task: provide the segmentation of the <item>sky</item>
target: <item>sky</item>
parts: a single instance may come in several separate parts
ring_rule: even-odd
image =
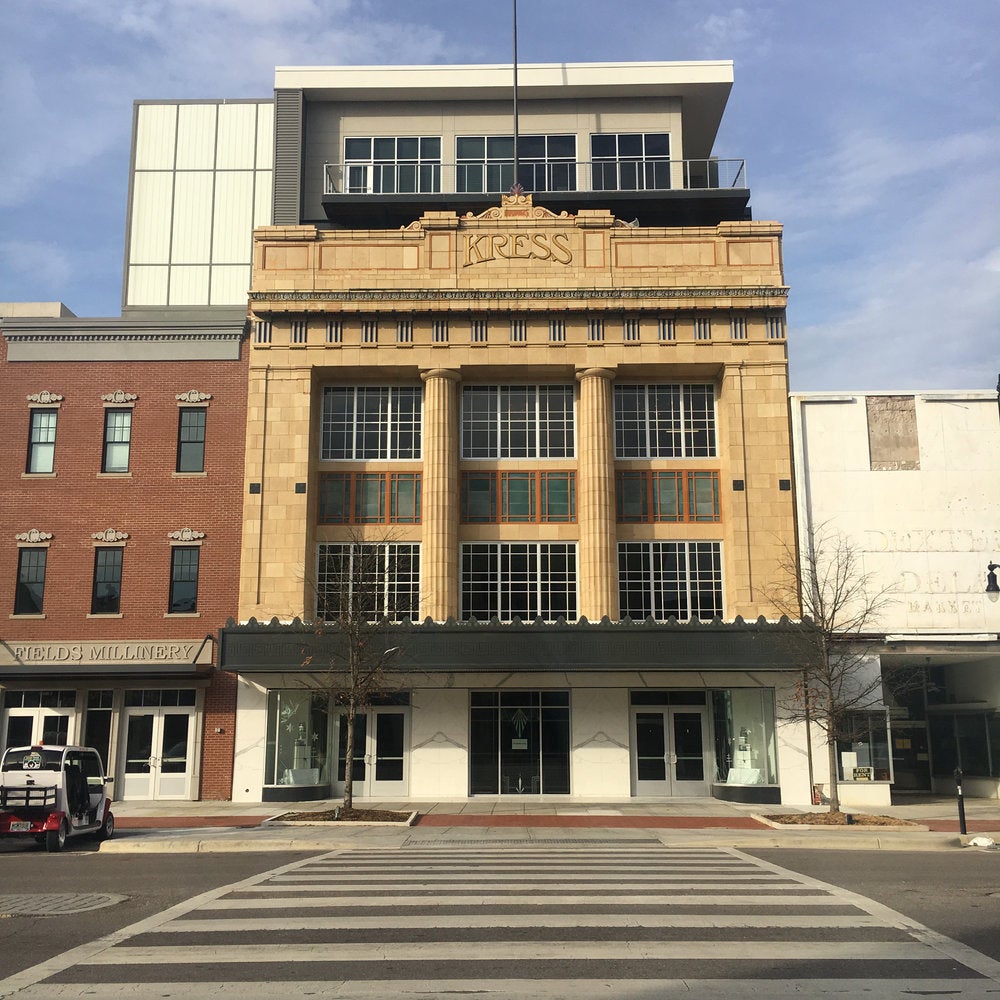
[[[754,218],[783,222],[791,388],[797,391],[993,389],[1000,371],[1000,45],[1000,4],[995,0],[845,0],[829,5],[800,0],[730,3],[697,0],[520,0],[517,7],[520,62],[595,62],[733,59],[736,80],[715,148],[718,157],[746,159]],[[63,301],[80,316],[119,316],[132,100],[270,97],[275,65],[503,63],[511,59],[512,0],[4,0],[0,6],[0,301]]]

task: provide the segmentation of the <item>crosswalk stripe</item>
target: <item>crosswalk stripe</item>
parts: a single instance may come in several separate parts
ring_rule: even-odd
[[[487,961],[598,960],[688,960],[790,962],[811,960],[838,961],[871,959],[905,961],[933,959],[924,945],[912,942],[725,941],[633,942],[576,941],[492,941],[488,947]],[[259,964],[301,962],[369,962],[470,961],[467,941],[423,943],[394,941],[382,943],[352,943],[227,945],[224,950],[212,945],[165,946],[143,947],[122,945],[88,959],[86,965],[215,964]]]
[[[595,927],[660,928],[694,927],[699,928],[744,928],[748,926],[747,915],[595,914],[543,914],[530,913],[522,915],[474,914],[451,915],[423,914],[419,916],[351,916],[346,925],[353,930],[371,930],[483,928],[591,928]],[[307,915],[286,915],[279,918],[257,917],[244,918],[184,919],[171,922],[153,933],[220,933],[311,930],[344,930],[345,917]],[[867,915],[808,915],[792,914],[780,916],[753,914],[752,928],[888,928],[894,925]]]
[[[706,882],[701,880],[688,882],[661,880],[653,881],[606,882],[553,880],[549,883],[530,881],[509,882],[498,879],[490,879],[489,884],[494,891],[501,893],[513,890],[546,891],[555,888],[562,890],[587,890],[601,892],[611,889],[640,893],[655,890],[691,890],[737,892],[741,893],[749,890],[776,891],[801,890],[801,885],[787,881],[734,881]],[[267,888],[268,892],[329,891],[345,895],[365,895],[399,891],[434,892],[472,890],[482,888],[482,879],[475,882],[454,880],[444,883],[419,881],[406,882],[399,881],[383,882],[350,883],[341,886],[334,882],[313,886],[308,883],[285,883]],[[257,889],[248,889],[243,892],[266,891]]]
[[[625,897],[566,895],[557,896],[536,894],[499,897],[492,895],[467,896],[399,897],[379,897],[377,902],[369,900],[360,904],[367,907],[424,907],[428,905],[465,907],[491,905],[577,906],[582,905],[633,905],[639,902],[645,905],[678,906],[709,906],[716,907],[720,905],[802,907],[844,907],[849,904],[828,895],[815,894],[806,896],[719,895],[657,896],[638,899],[633,894]],[[358,902],[335,896],[274,896],[254,900],[240,899],[219,899],[208,903],[202,908],[207,910],[260,908],[267,909],[341,907],[357,908]]]

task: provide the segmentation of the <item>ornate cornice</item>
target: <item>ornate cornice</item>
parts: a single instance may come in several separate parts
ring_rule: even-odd
[[[64,401],[64,395],[50,392],[47,389],[40,392],[31,394],[26,397],[28,402],[46,404]]]
[[[789,286],[729,286],[721,287],[650,288],[530,289],[431,289],[425,288],[403,289],[368,289],[280,291],[251,291],[249,297],[252,302],[393,301],[451,301],[462,300],[479,301],[533,299],[563,301],[572,300],[665,299],[733,297],[742,298],[780,297],[788,295]]]
[[[244,338],[243,330],[232,332],[209,332],[160,334],[138,333],[117,334],[111,333],[90,334],[86,333],[28,332],[13,331],[5,328],[4,337],[7,341],[24,343],[37,342],[176,342],[209,341],[238,341]]]
[[[167,536],[169,539],[181,541],[191,541],[203,539],[206,533],[187,527],[181,529],[169,532]]]
[[[105,530],[94,533],[91,536],[94,541],[113,542],[128,540],[129,536],[127,532],[123,532],[109,527]]]
[[[114,403],[127,403],[137,401],[138,395],[134,393],[125,392],[121,390],[117,390],[113,392],[101,395],[100,397],[102,401]]]
[[[15,536],[15,539],[20,542],[36,543],[51,540],[54,534],[42,531],[36,528],[32,528],[25,532],[20,533]]]
[[[175,399],[180,402],[185,402],[194,403],[207,401],[212,399],[212,395],[208,393],[204,393],[197,390],[192,389],[176,395]]]

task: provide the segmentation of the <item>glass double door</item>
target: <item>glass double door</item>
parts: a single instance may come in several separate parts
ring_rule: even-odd
[[[637,796],[702,796],[710,794],[705,749],[707,733],[707,714],[704,708],[684,707],[645,707],[632,709],[632,793]]]
[[[355,716],[354,729],[353,794],[360,798],[406,796],[408,787],[408,757],[406,752],[408,723],[408,711],[400,708],[374,708]],[[339,720],[337,780],[342,794],[346,772],[347,716],[342,713]]]
[[[138,707],[126,709],[121,795],[122,799],[187,799],[191,797],[191,785],[193,773],[193,742],[196,712],[182,708]]]

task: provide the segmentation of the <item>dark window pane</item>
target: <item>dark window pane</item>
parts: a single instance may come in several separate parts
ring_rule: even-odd
[[[129,459],[132,411],[128,409],[107,409],[105,413],[104,444],[102,466],[102,472],[127,472],[129,468]]]
[[[119,614],[122,572],[122,548],[96,548],[95,559],[91,614]]]
[[[203,408],[182,408],[179,412],[179,423],[177,465],[176,470],[180,472],[204,472],[204,463],[207,409]]]
[[[367,160],[371,158],[371,138],[349,138],[345,140],[345,159],[350,160]]]
[[[29,473],[51,473],[54,469],[54,453],[58,410],[47,410],[33,409],[30,416],[28,457],[25,471]]]
[[[47,555],[47,549],[26,549],[19,550],[18,575],[15,594],[14,614],[41,614],[43,610],[43,601]]]
[[[171,576],[169,606],[169,613],[194,613],[197,609],[197,593],[200,549],[196,547],[174,547],[171,552]]]

